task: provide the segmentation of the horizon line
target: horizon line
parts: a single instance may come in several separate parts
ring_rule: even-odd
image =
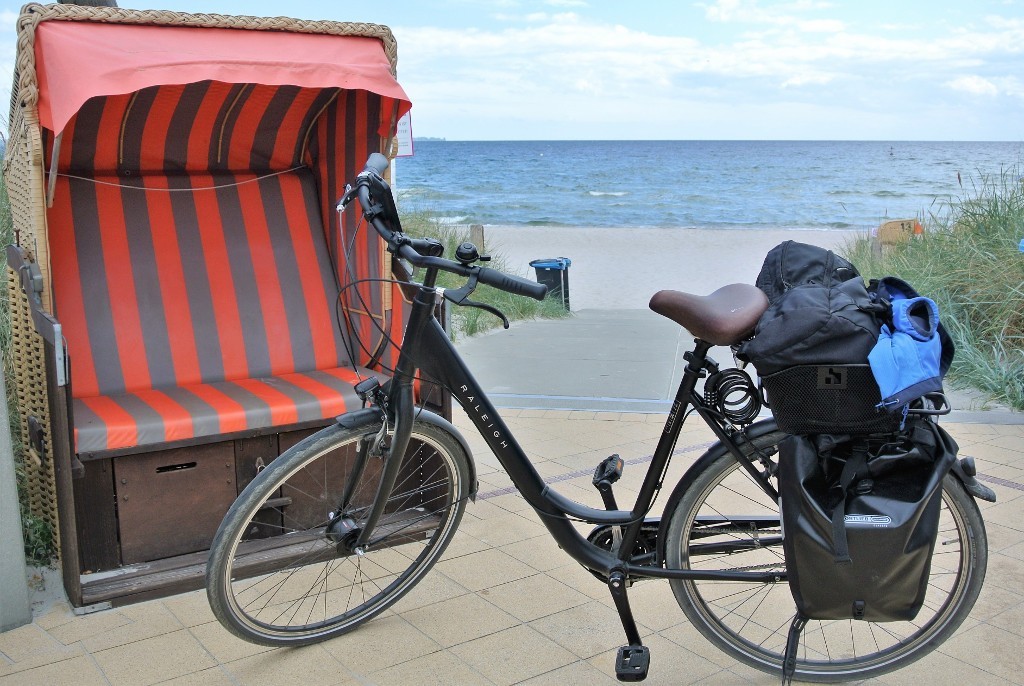
[[[852,138],[848,139],[828,138],[789,139],[777,138],[694,138],[690,139],[680,138],[509,138],[505,139],[497,138],[466,139],[429,136],[415,136],[413,142],[482,142],[522,142],[526,143],[561,142],[783,142],[787,143],[802,142],[845,143],[852,142],[875,143],[983,143],[1024,144],[1024,139],[1001,140],[993,139],[864,139]]]

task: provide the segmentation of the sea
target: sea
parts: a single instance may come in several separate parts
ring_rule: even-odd
[[[947,215],[950,204],[975,194],[984,183],[999,179],[1002,174],[1019,175],[1024,168],[1024,142],[736,141],[465,141],[415,140],[413,156],[396,159],[396,195],[402,212],[428,212],[446,222],[512,225],[559,225],[575,227],[686,227],[732,229],[870,229],[889,219],[922,218]]]

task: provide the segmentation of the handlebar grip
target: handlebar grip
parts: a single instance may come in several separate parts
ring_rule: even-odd
[[[363,170],[366,171],[373,171],[379,176],[383,176],[384,171],[388,168],[389,164],[387,157],[380,153],[375,152],[370,155]]]
[[[548,290],[546,285],[527,280],[523,278],[507,274],[493,269],[483,267],[479,269],[478,278],[480,282],[510,293],[527,296],[540,301],[544,299]]]

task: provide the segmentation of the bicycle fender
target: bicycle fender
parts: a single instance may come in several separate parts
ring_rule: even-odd
[[[975,470],[972,458],[969,469],[965,467],[963,459],[958,459],[952,466],[950,471],[961,483],[969,494],[975,498],[989,502],[996,503],[996,493],[990,488],[979,482],[972,472]]]
[[[381,423],[381,412],[374,408],[363,408],[363,409],[352,411],[336,417],[336,422],[345,428],[351,430],[356,430],[369,427],[379,427]]]
[[[657,564],[664,565],[665,561],[665,544],[669,519],[667,515],[675,510],[684,494],[691,486],[697,477],[715,460],[728,453],[728,449],[721,441],[717,441],[699,458],[688,468],[674,488],[667,501],[661,519],[657,539]],[[768,419],[752,424],[744,431],[744,435],[750,438],[757,438],[778,431],[778,427],[774,419]]]
[[[415,420],[433,425],[455,438],[466,454],[469,472],[470,486],[470,498],[474,503],[478,492],[479,484],[473,454],[468,443],[456,427],[439,415],[424,409],[415,411]],[[381,422],[381,412],[376,408],[371,407],[361,409],[338,416],[335,421],[347,429],[356,430],[367,428],[379,429]]]

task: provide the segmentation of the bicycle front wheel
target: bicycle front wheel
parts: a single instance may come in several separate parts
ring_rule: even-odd
[[[207,572],[207,594],[215,616],[228,630],[247,641],[273,646],[309,644],[351,630],[383,611],[410,590],[437,561],[458,528],[470,490],[469,458],[459,441],[438,426],[417,421],[388,504],[365,549],[353,551],[351,546],[377,493],[384,458],[367,450],[376,432],[352,431],[335,424],[307,438],[277,458],[247,486],[229,510],[213,541]]]
[[[903,667],[927,654],[950,636],[968,615],[980,592],[987,564],[987,540],[979,509],[953,475],[944,479],[938,541],[934,549],[925,604],[914,621],[877,623],[851,620],[808,621],[797,653],[796,680],[832,682],[871,678]],[[667,565],[685,569],[723,569],[785,572],[778,507],[729,454],[706,453],[677,507],[671,512],[666,544]],[[757,583],[672,580],[671,585],[679,605],[693,625],[717,647],[747,665],[771,673],[780,673],[787,633],[796,609],[787,582]],[[777,474],[777,445],[786,434],[773,433],[746,443],[743,450],[771,475]]]

